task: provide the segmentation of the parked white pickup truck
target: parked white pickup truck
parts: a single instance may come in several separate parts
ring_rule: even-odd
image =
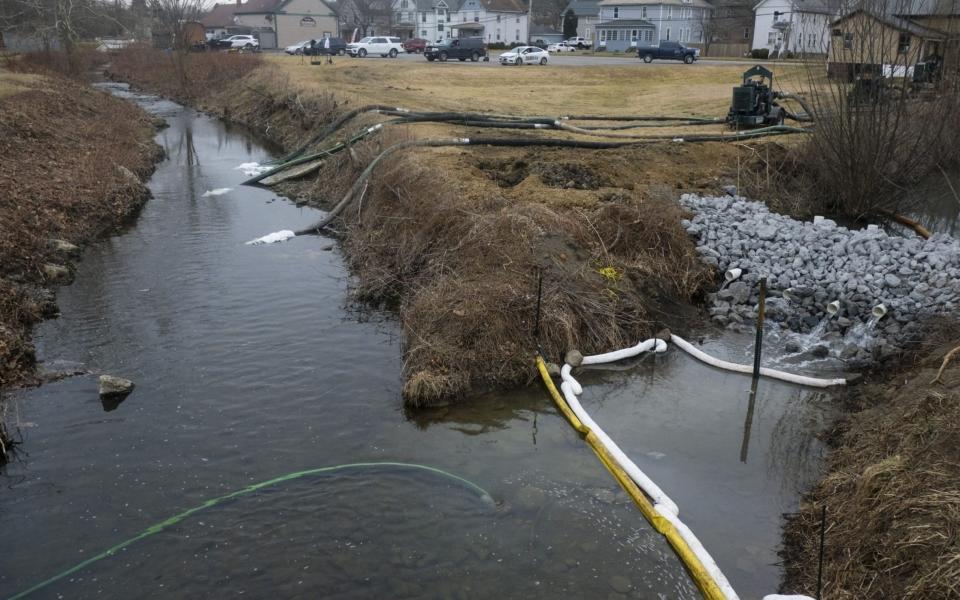
[[[583,37],[573,37],[564,41],[568,45],[574,46],[580,49],[584,49],[592,47],[593,43],[592,40],[587,39]]]
[[[355,43],[348,44],[346,49],[350,56],[355,57],[363,58],[369,55],[378,54],[383,57],[396,58],[399,53],[404,52],[400,38],[392,37],[366,37]]]

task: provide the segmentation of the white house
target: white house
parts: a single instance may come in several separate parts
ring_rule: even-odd
[[[482,37],[487,43],[523,44],[527,43],[529,31],[529,21],[525,4],[519,0],[394,0],[395,15],[393,29],[400,37],[411,38],[416,37],[431,41],[459,37]]]
[[[754,8],[754,33],[752,49],[768,49],[771,56],[778,56],[788,52],[795,54],[827,54],[830,38],[830,24],[838,15],[837,9],[830,6],[830,0],[761,0]]]

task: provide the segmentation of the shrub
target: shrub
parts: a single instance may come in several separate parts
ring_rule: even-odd
[[[751,50],[750,55],[751,58],[764,60],[769,58],[769,49],[763,48],[759,49],[755,49]]]

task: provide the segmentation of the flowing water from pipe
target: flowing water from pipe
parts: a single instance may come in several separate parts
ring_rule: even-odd
[[[266,597],[527,597],[698,598],[697,591],[664,540],[651,529],[538,387],[481,395],[464,404],[407,413],[401,407],[402,334],[393,319],[377,312],[344,306],[350,283],[333,241],[313,235],[261,247],[244,243],[266,233],[316,222],[321,212],[296,206],[266,190],[239,186],[241,163],[267,162],[271,156],[251,135],[170,102],[129,93],[122,85],[111,89],[166,117],[171,126],[156,137],[168,154],[149,183],[153,195],[134,227],[86,249],[74,284],[57,292],[63,316],[36,329],[38,350],[44,369],[85,369],[131,377],[138,387],[120,406],[100,404],[95,375],[75,377],[15,393],[23,444],[15,460],[0,470],[0,529],[17,547],[0,555],[0,597],[9,596],[202,501],[288,472],[348,462],[396,461],[434,465],[479,483],[501,504],[495,511],[460,486],[412,472],[346,473],[298,480],[217,505],[56,583],[37,597]],[[816,435],[826,420],[824,396],[789,385],[762,381],[753,418],[748,459],[740,462],[749,379],[712,369],[675,350],[663,355],[584,374],[586,408],[680,505],[682,513],[745,599],[776,590],[780,515],[797,507],[798,494],[817,472],[822,449]],[[704,340],[708,352],[749,363],[751,336],[724,334]]]

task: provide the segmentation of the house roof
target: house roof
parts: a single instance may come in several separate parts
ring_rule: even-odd
[[[599,13],[600,0],[572,0],[563,11],[563,15],[571,11],[575,16],[596,17]]]
[[[239,10],[234,9],[234,14],[254,14],[275,13],[282,12],[282,8],[291,0],[248,0],[242,5]],[[334,11],[333,7],[324,0],[315,0],[320,4],[326,6],[329,10]]]
[[[835,15],[839,13],[835,6],[832,7],[829,0],[793,0],[791,8],[791,12],[804,13],[814,13],[818,14]],[[755,12],[769,0],[762,0],[753,6],[753,11]]]
[[[627,6],[658,5],[694,7],[699,7],[712,8],[711,4],[704,0],[612,0],[600,0],[600,6]]]
[[[903,18],[889,15],[879,16],[865,9],[857,9],[833,22],[833,25],[837,25],[847,20],[856,14],[861,13],[877,21],[897,30],[909,33],[918,37],[925,39],[945,39],[946,35],[942,32],[922,26]]]
[[[640,19],[620,19],[599,23],[593,26],[597,28],[655,28],[654,24],[648,21]]]
[[[238,8],[235,2],[220,4],[215,4],[211,9],[198,20],[206,28],[226,27],[234,24],[233,17]]]
[[[527,4],[518,0],[479,0],[481,4],[487,11],[496,12],[526,12]]]

